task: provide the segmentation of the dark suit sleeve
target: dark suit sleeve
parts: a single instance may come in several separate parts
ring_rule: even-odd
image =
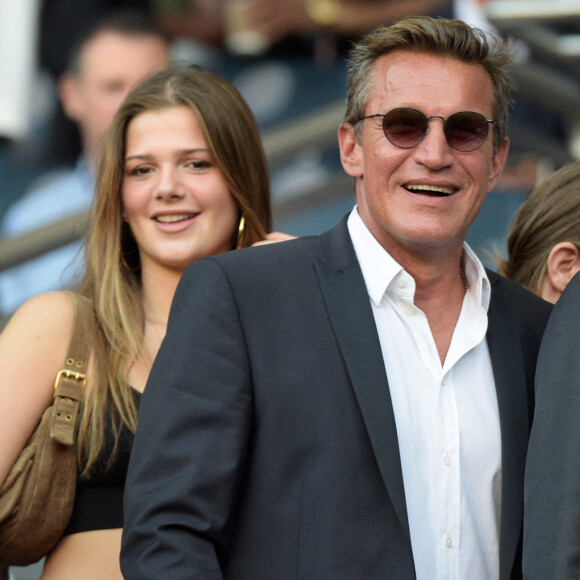
[[[553,578],[560,580],[580,578],[580,276],[576,275],[555,307],[544,336],[538,360],[536,380],[536,404],[526,468],[523,567],[525,579],[542,580]]]
[[[220,266],[210,259],[194,263],[182,277],[172,307],[167,334],[154,365],[140,405],[138,426],[131,458],[125,494],[125,520],[121,561],[124,577],[130,580],[189,579],[211,580],[222,578],[221,561],[227,551],[234,504],[243,469],[252,414],[252,401],[245,343],[229,284]]]

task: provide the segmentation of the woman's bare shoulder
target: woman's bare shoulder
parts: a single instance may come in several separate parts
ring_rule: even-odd
[[[73,321],[75,312],[75,301],[72,293],[68,292],[48,292],[34,297],[25,302],[14,314],[6,327],[12,324],[19,326],[25,324],[35,327],[53,323],[59,326],[64,325]]]
[[[0,337],[0,353],[5,353],[16,349],[21,350],[24,346],[34,352],[35,348],[40,348],[56,355],[62,354],[62,359],[66,354],[66,348],[71,335],[75,316],[75,302],[72,293],[66,292],[51,292],[36,296],[25,303],[17,310],[7,324]]]

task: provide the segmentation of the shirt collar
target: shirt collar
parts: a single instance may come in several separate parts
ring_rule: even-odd
[[[410,277],[403,269],[377,241],[363,222],[358,212],[358,206],[355,205],[348,219],[348,228],[367,289],[370,299],[378,306],[388,288],[395,279],[403,274]],[[464,270],[469,284],[469,293],[478,304],[487,311],[489,306],[491,286],[482,263],[465,241],[463,247]]]
[[[378,242],[370,232],[362,220],[358,212],[358,206],[354,206],[347,223],[349,231],[370,298],[378,307],[387,288],[394,279],[403,269]]]
[[[483,265],[474,252],[465,241],[463,247],[464,271],[469,284],[469,292],[477,303],[486,311],[489,307],[491,291],[491,285]]]

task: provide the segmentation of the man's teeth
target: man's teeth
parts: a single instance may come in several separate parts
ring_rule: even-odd
[[[186,220],[192,218],[194,214],[178,214],[174,215],[167,215],[157,216],[155,219],[160,222],[165,223],[171,223]]]
[[[427,191],[446,195],[450,195],[454,193],[454,189],[449,187],[436,186],[426,185],[408,185],[407,189],[411,191]]]

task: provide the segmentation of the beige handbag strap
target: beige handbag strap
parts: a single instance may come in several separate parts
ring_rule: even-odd
[[[51,437],[60,443],[69,446],[75,442],[76,436],[76,428],[79,416],[80,405],[86,384],[86,369],[94,338],[94,316],[88,302],[82,297],[74,295],[76,307],[75,323],[63,369],[58,374],[55,381],[54,408],[50,431]]]

